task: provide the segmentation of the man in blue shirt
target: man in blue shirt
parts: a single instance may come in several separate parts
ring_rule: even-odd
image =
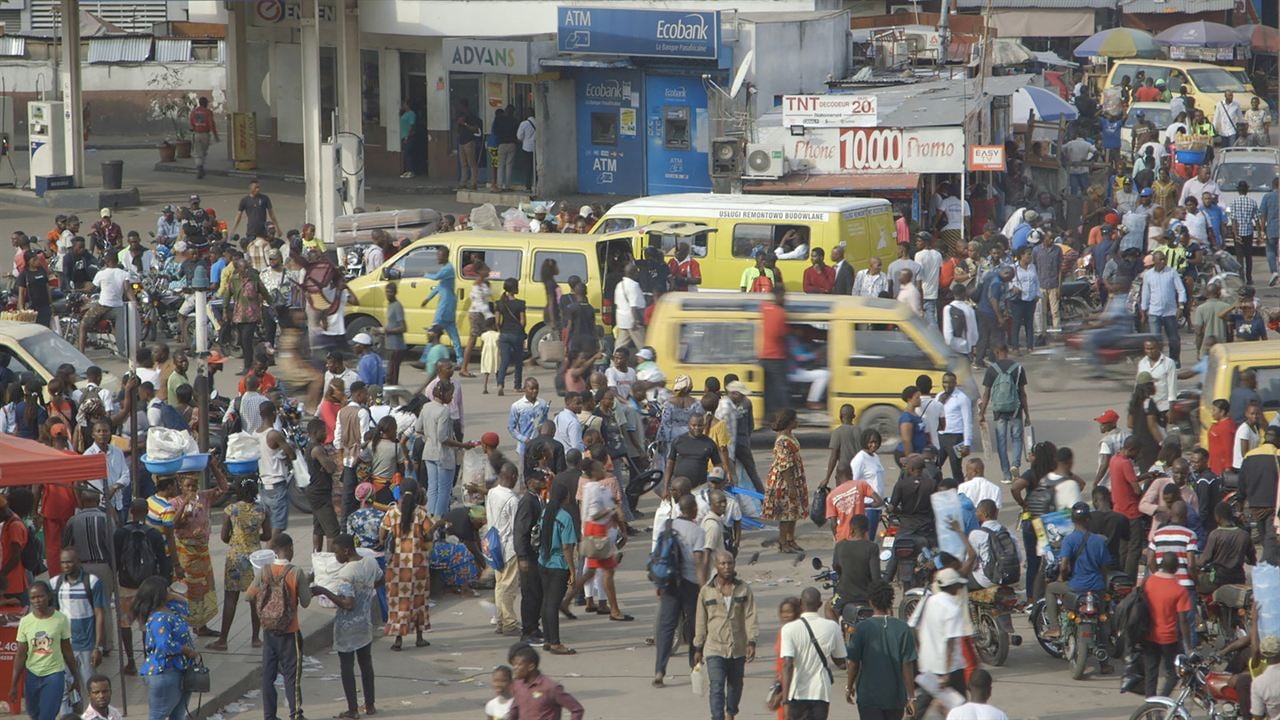
[[[988,274],[979,285],[976,295],[977,303],[975,310],[978,323],[979,339],[975,349],[974,362],[980,366],[984,363],[991,348],[1005,344],[1004,326],[1006,317],[1004,304],[1007,285],[1013,279],[1014,269],[1010,266],[1005,265]]]
[[[1060,633],[1057,605],[1060,598],[1064,599],[1068,607],[1072,609],[1077,595],[1089,592],[1100,592],[1106,589],[1105,569],[1111,561],[1106,539],[1101,535],[1089,532],[1090,506],[1084,502],[1078,502],[1072,506],[1071,515],[1075,530],[1064,539],[1058,553],[1061,558],[1059,580],[1046,585],[1046,619],[1049,627],[1044,636],[1048,638],[1057,638]]]
[[[1186,289],[1181,275],[1168,266],[1166,252],[1152,252],[1153,267],[1144,272],[1140,298],[1140,311],[1148,326],[1148,332],[1158,335],[1162,333],[1167,337],[1170,357],[1180,366],[1181,341],[1177,318],[1187,300]]]
[[[1025,222],[1017,227],[1013,232],[1010,241],[1010,246],[1012,253],[1016,256],[1022,248],[1026,247],[1029,243],[1029,236],[1034,228],[1032,222]]]
[[[72,649],[78,661],[86,672],[100,664],[105,641],[106,597],[103,580],[83,570],[76,548],[67,547],[62,550],[60,557],[61,574],[51,578],[50,583],[53,589],[52,602],[53,607],[63,612],[70,620]]]
[[[1121,132],[1124,122],[1123,116],[1104,116],[1100,118],[1101,138],[1101,143],[1108,162],[1113,162],[1119,155],[1121,144]]]
[[[359,332],[351,339],[354,351],[358,358],[356,372],[360,380],[370,386],[384,386],[386,381],[385,367],[381,358],[375,353],[369,351],[374,343],[369,333]]]
[[[457,300],[455,289],[456,283],[456,273],[454,267],[449,261],[449,247],[441,247],[436,250],[439,266],[438,271],[425,273],[424,278],[438,282],[423,301],[420,307],[424,307],[434,298],[439,297],[434,317],[434,324],[441,326],[450,337],[455,358],[461,362],[461,344],[456,322]]]
[[[1220,204],[1217,194],[1205,192],[1202,197],[1202,211],[1206,216],[1211,232],[1210,243],[1216,249],[1221,249],[1224,245],[1223,229],[1227,219],[1225,211]]]
[[[1273,178],[1270,187],[1270,191],[1263,196],[1259,204],[1257,220],[1259,227],[1259,234],[1265,238],[1266,255],[1272,273],[1271,286],[1275,286],[1280,277],[1277,273],[1277,249],[1280,244],[1280,190],[1280,178]]]

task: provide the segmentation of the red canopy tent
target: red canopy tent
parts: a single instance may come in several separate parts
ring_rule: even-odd
[[[106,478],[106,455],[78,455],[55,449],[37,442],[6,434],[0,434],[0,487],[41,484],[70,484],[81,481],[94,480]]]

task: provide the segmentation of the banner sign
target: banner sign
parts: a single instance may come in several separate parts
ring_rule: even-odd
[[[616,55],[713,60],[717,58],[720,39],[720,15],[718,11],[689,12],[668,10],[618,9],[591,7],[559,7],[557,11],[557,38],[559,51],[567,53]]]
[[[803,126],[807,128],[826,127],[842,128],[857,127],[877,127],[877,98],[873,96],[849,95],[785,95],[782,106],[784,127]]]

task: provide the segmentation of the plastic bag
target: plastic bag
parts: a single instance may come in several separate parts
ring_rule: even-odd
[[[472,229],[483,230],[499,230],[503,228],[494,204],[486,203],[473,210],[470,216],[470,221]]]
[[[337,560],[334,553],[326,552],[315,552],[311,554],[312,568],[315,575],[312,585],[332,590],[336,590],[341,581],[337,574],[341,564]],[[322,607],[331,608],[336,607],[330,598],[317,595],[317,599]]]
[[[530,227],[529,218],[521,211],[517,208],[510,208],[501,215],[501,220],[503,229],[513,232],[528,232]]]
[[[458,485],[464,488],[471,486],[486,487],[486,473],[485,466],[488,462],[488,458],[482,447],[476,447],[464,451]]]
[[[146,438],[146,453],[149,459],[155,461],[172,460],[183,456],[186,452],[190,434],[186,432],[159,427],[153,427],[148,430]]]
[[[226,461],[246,461],[260,459],[260,448],[258,440],[252,435],[248,433],[236,433],[227,438]]]
[[[690,673],[690,686],[693,694],[700,697],[704,696],[706,688],[705,675],[703,663],[699,663],[693,667]]]
[[[299,452],[295,457],[291,464],[295,485],[300,489],[306,489],[311,483],[311,476],[307,462],[303,455]]]
[[[1259,607],[1258,629],[1260,638],[1280,635],[1280,567],[1263,562],[1258,564],[1253,571],[1253,595]],[[1271,522],[1265,518],[1262,522]]]

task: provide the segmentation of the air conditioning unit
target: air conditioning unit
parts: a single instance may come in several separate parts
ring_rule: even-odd
[[[744,177],[756,179],[777,179],[787,175],[787,164],[785,159],[783,146],[779,144],[749,144],[746,149]]]
[[[721,137],[712,140],[711,165],[711,176],[719,178],[736,178],[742,174],[742,144],[739,139],[730,137]]]

